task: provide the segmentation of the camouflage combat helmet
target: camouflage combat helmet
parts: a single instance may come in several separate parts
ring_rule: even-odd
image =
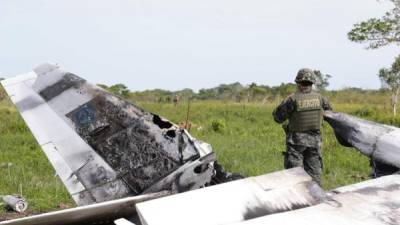
[[[309,82],[313,84],[315,83],[315,75],[313,71],[313,70],[306,68],[302,68],[304,69],[300,69],[296,77],[295,82],[298,83],[305,82]]]

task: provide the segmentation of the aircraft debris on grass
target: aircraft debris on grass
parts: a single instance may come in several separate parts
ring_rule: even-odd
[[[239,180],[227,183],[221,182],[215,156],[210,145],[195,139],[186,130],[159,116],[148,112],[96,86],[56,65],[46,63],[36,68],[32,72],[1,81],[3,86],[74,200],[79,207],[19,219],[0,222],[0,225],[43,225],[104,224],[108,223],[123,224],[210,224],[344,224],[400,224],[400,175],[393,175],[352,185],[327,192],[321,189],[301,168],[297,168]],[[340,143],[352,146],[368,156],[400,168],[400,129],[370,122],[339,113],[327,112],[325,118],[334,128]],[[207,188],[208,184],[218,184]]]

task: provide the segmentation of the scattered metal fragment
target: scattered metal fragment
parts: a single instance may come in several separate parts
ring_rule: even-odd
[[[23,197],[16,195],[7,195],[1,197],[4,203],[5,207],[9,210],[16,211],[14,212],[22,213],[26,211],[28,207],[28,203]]]

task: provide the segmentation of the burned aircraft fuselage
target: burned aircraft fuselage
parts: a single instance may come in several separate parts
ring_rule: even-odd
[[[142,192],[153,183],[175,170],[189,160],[200,157],[193,146],[185,144],[189,141],[179,129],[174,128],[170,122],[161,120],[157,115],[153,115],[131,105],[113,96],[106,96],[106,94],[98,94],[94,99],[71,112],[66,115],[73,122],[77,133],[113,168],[118,171],[118,175],[123,179],[135,195]]]
[[[138,195],[150,188],[155,191],[167,190],[178,191],[190,190],[209,182],[212,174],[212,164],[206,164],[213,161],[212,157],[207,157],[207,162],[198,160],[212,152],[209,146],[194,139],[187,132],[176,125],[158,116],[148,112],[118,97],[113,95],[73,74],[62,70],[57,65],[45,64],[34,70],[36,74],[30,74],[2,83],[25,120],[74,199],[78,205],[85,205],[133,195]],[[193,166],[199,167],[198,178],[194,172],[192,177],[187,178],[188,171],[181,171],[174,176],[174,172],[187,163],[193,171]],[[162,180],[168,178],[168,182]],[[181,175],[186,173],[186,177]]]

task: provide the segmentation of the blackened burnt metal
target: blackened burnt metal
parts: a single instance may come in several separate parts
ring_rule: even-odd
[[[179,129],[170,122],[156,115],[147,112],[121,99],[104,92],[97,91],[95,97],[89,102],[79,107],[66,115],[73,122],[77,132],[109,165],[117,171],[118,176],[124,180],[135,195],[139,194],[162,178],[174,171],[189,160],[199,158],[199,154],[194,147],[192,142],[186,137],[182,133]],[[68,74],[68,78],[63,78],[63,86],[76,88],[77,83],[84,84],[77,78],[71,79],[71,74]],[[54,86],[60,86],[58,81]],[[176,133],[181,134],[177,137]]]
[[[63,75],[62,79],[55,83],[50,86],[47,87],[40,92],[40,94],[43,98],[44,100],[48,101],[59,95],[65,91],[71,88],[78,88],[83,84],[86,82],[82,79],[75,75],[71,73],[65,73],[67,74]]]

